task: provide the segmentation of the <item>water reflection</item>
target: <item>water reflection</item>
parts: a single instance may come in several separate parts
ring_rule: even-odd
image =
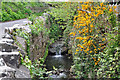
[[[72,64],[72,59],[69,59],[68,56],[64,55],[55,55],[53,56],[48,56],[46,60],[46,64],[45,62],[46,66],[46,68],[49,70],[53,70],[53,66],[58,69],[69,70]]]

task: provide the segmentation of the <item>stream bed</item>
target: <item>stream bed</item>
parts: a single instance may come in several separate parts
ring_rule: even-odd
[[[49,71],[53,71],[54,70],[53,67],[54,65],[54,69],[55,67],[58,71],[59,70],[63,72],[58,72],[58,74],[53,74],[50,76],[48,77],[53,78],[68,78],[69,76],[69,71],[72,64],[72,58],[71,60],[70,56],[66,55],[48,55],[48,56],[45,63],[46,65],[47,70]]]

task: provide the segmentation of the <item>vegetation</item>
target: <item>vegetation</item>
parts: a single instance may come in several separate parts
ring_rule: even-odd
[[[14,34],[16,35],[15,37],[14,35],[15,44],[19,46],[18,47],[23,50],[24,50],[25,56],[25,57],[24,59],[22,53],[21,56],[21,60],[23,65],[24,65],[30,70],[31,76],[31,77],[35,78],[33,77],[38,77],[42,78],[44,73],[45,73],[46,69],[44,68],[43,64],[47,56],[48,52],[48,47],[50,43],[49,35],[50,31],[48,25],[45,25],[46,22],[43,22],[43,19],[41,18],[42,19],[38,19],[33,22],[35,23],[30,25],[31,33],[30,33],[25,30],[19,30],[19,29],[14,32]],[[23,48],[22,46],[16,38],[16,36],[18,37],[22,37],[25,41],[26,45],[25,44],[26,48]],[[35,16],[34,18],[36,18]]]
[[[77,16],[74,16],[73,30],[74,31],[69,34],[73,36],[71,40],[72,40],[73,44],[72,46],[73,46],[74,65],[72,67],[74,70],[75,74],[77,78],[81,77],[90,78],[104,78],[119,78],[119,76],[118,76],[120,71],[118,66],[119,64],[119,60],[118,62],[119,54],[118,56],[119,51],[118,45],[119,46],[120,44],[118,38],[118,23],[116,23],[115,6],[114,7],[110,7],[106,5],[103,3],[95,3],[83,2],[85,3],[81,3],[79,7],[78,14]],[[116,54],[117,56],[115,56]]]
[[[120,45],[118,37],[118,31],[119,21],[118,23],[115,13],[116,15],[116,6],[112,7],[108,6],[108,3],[101,3],[87,2],[81,3],[83,2],[77,3],[73,2],[65,2],[57,5],[57,3],[53,3],[53,7],[54,7],[50,13],[56,19],[54,19],[60,26],[64,31],[63,37],[64,35],[68,40],[66,41],[69,41],[69,38],[71,44],[68,44],[73,52],[74,64],[72,67],[73,71],[74,73],[75,71],[76,78],[84,77],[87,78],[104,78],[102,77],[109,78],[119,78],[118,74],[119,76],[120,67],[118,67],[119,63],[118,58],[119,60],[119,45]],[[67,33],[70,33],[71,39],[70,39]],[[71,33],[69,32],[72,31]]]
[[[30,33],[23,29],[24,30],[17,29],[14,33],[15,36],[14,37],[15,43],[18,47],[24,51],[25,55],[25,58],[21,53],[21,63],[27,67],[30,71],[31,77],[33,78],[40,77],[38,78],[43,78],[44,73],[45,75],[46,69],[43,64],[44,64],[44,62],[48,54],[48,49],[49,45],[53,43],[54,41],[58,39],[57,35],[61,34],[60,33],[59,26],[58,28],[57,24],[50,24],[49,16],[46,16],[40,18],[36,19],[36,16],[33,16],[29,19],[33,21],[33,24],[28,25],[30,26],[31,33]],[[17,36],[18,37],[22,37],[25,41],[26,44],[25,45],[26,47],[24,48],[21,43],[20,44],[16,37]],[[44,17],[47,19],[45,20],[44,21]]]
[[[39,3],[32,3],[28,4],[27,2],[14,3],[10,3],[4,2],[6,3],[2,3],[2,21],[14,20],[22,18],[29,16],[29,20],[30,20],[34,23],[28,26],[30,26],[31,33],[29,33],[25,30],[16,30],[14,38],[16,42],[15,43],[23,50],[24,50],[25,55],[24,59],[22,53],[21,56],[21,62],[30,70],[31,76],[32,78],[37,77],[44,78],[43,74],[47,71],[46,70],[43,64],[48,54],[48,48],[50,44],[59,39],[59,37],[63,37],[64,39],[67,43],[67,45],[71,51],[73,58],[73,64],[71,67],[74,76],[72,77],[77,78],[83,78],[81,77],[88,78],[120,78],[120,60],[119,62],[120,56],[120,36],[119,38],[120,31],[119,29],[120,23],[117,19],[116,14],[118,14],[116,11],[116,6],[109,6],[108,3],[94,2],[67,2],[57,3],[47,2],[45,3],[54,7],[50,10],[46,10],[46,12],[50,14],[48,18],[46,16],[42,17],[38,17],[38,15],[42,15],[43,12],[39,13],[32,13],[32,11],[28,8],[26,8],[27,6],[36,7],[36,6],[41,7],[45,5],[43,3],[37,4]],[[26,48],[24,49],[21,44],[17,41],[16,36],[21,37],[24,39],[26,44]],[[19,9],[18,11],[14,11],[12,10],[17,10],[15,9]],[[47,18],[44,20],[44,17]],[[4,6],[7,5],[9,6]]]
[[[42,2],[38,3],[34,2],[28,2],[30,3],[26,2],[1,2],[1,12],[0,13],[1,17],[1,21],[5,22],[3,21],[9,21],[19,19],[26,18],[33,14],[38,16],[42,15],[40,14],[44,12],[37,13],[39,12],[34,12],[30,9],[32,8],[36,8],[37,6],[37,8],[41,7],[45,7],[46,5]]]
[[[25,58],[24,60],[21,54],[21,60],[22,64],[26,66],[30,71],[31,78],[35,78],[39,77],[40,78],[44,78],[43,74],[44,75],[46,71],[46,67],[45,69],[43,63],[44,63],[44,59],[42,58],[38,59],[40,60],[36,60],[33,62],[27,57],[29,56],[25,56]]]

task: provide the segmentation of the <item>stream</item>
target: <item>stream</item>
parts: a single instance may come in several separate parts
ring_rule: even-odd
[[[61,78],[61,80],[62,80],[62,78],[68,78],[69,78],[69,71],[72,64],[72,61],[71,56],[67,55],[67,53],[66,53],[63,55],[61,55],[61,47],[60,49],[56,48],[59,50],[56,50],[56,55],[48,55],[47,59],[46,57],[46,62],[45,62],[47,70],[50,71],[55,71],[54,68],[57,69],[55,73],[49,76],[49,78],[59,78],[60,79]]]

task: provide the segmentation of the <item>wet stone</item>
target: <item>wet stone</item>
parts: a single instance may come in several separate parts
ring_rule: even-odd
[[[65,46],[65,42],[61,40],[59,40],[49,46],[49,53],[51,54],[55,54],[60,52],[57,51],[61,50],[61,53],[65,53],[67,51],[67,47]]]

